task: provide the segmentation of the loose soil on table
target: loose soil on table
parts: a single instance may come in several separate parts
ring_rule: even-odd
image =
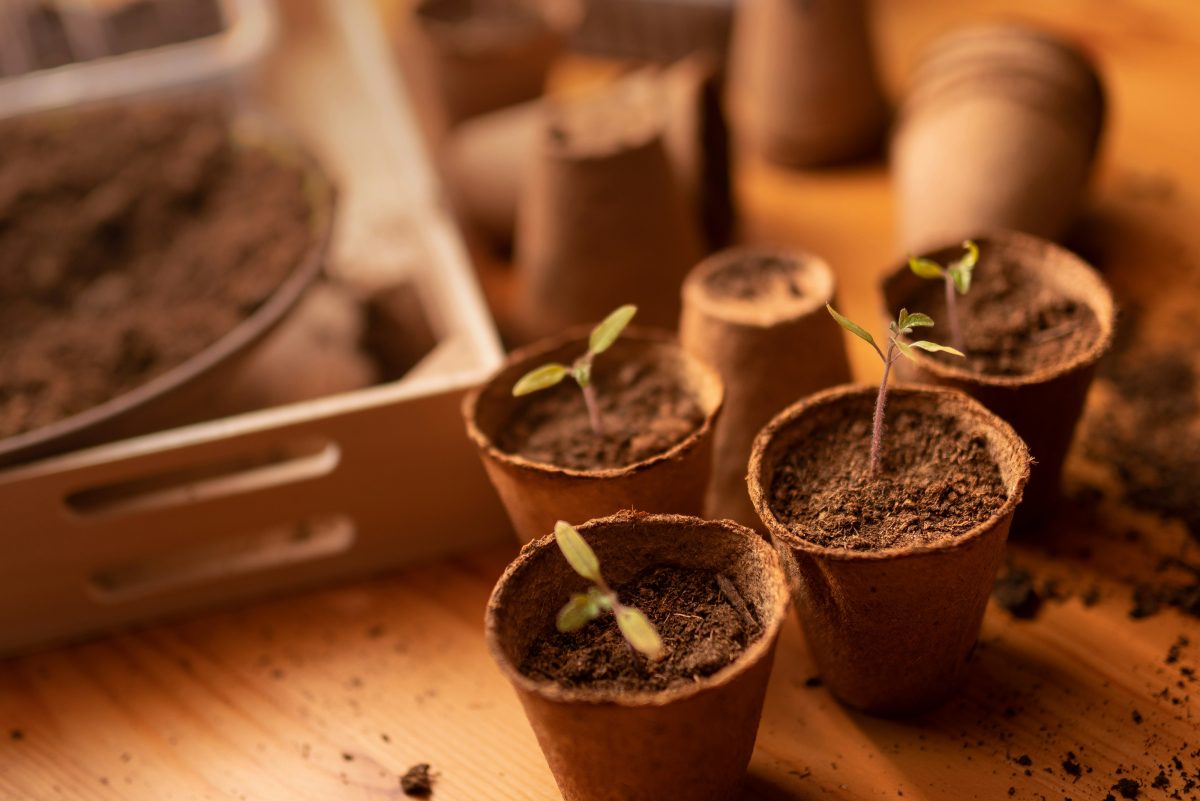
[[[768,490],[770,506],[779,520],[800,536],[816,545],[854,550],[875,550],[933,543],[963,534],[995,515],[1007,497],[999,470],[982,437],[962,430],[954,416],[938,413],[932,406],[928,410],[889,409],[882,456],[881,475],[872,481],[868,476],[871,429],[870,411],[857,406],[796,444],[777,465]]]
[[[501,450],[535,462],[580,470],[594,470],[627,466],[662,453],[687,438],[703,421],[705,416],[699,402],[674,367],[643,357],[616,365],[599,358],[592,376],[605,429],[604,436],[597,436],[592,429],[580,389],[569,378],[554,388],[530,395],[498,434],[497,445]]]
[[[0,274],[0,437],[35,429],[105,402],[176,366],[208,347],[256,310],[298,264],[314,237],[302,174],[260,150],[235,148],[230,142],[227,116],[216,102],[189,101],[0,122]]]
[[[739,589],[727,578],[711,571],[664,565],[645,569],[631,580],[613,588],[622,602],[646,613],[665,643],[665,655],[652,663],[635,652],[622,637],[610,613],[567,635],[552,628],[532,645],[519,670],[534,679],[550,680],[568,688],[629,691],[661,690],[687,684],[713,674],[736,659],[763,631],[755,611],[748,606]]]
[[[1100,335],[1099,323],[1091,309],[1083,303],[1064,297],[1038,280],[1038,273],[1014,259],[993,257],[981,261],[974,274],[971,288],[967,295],[957,295],[957,304],[966,347],[966,367],[978,373],[1002,376],[1021,376],[1066,363],[1088,350]],[[943,281],[928,280],[901,306],[928,314],[937,322],[938,335],[929,338],[950,345]],[[935,358],[947,364],[962,366],[965,360],[944,354],[931,354],[927,358]]]
[[[704,280],[705,289],[715,298],[740,301],[794,301],[811,294],[805,283],[805,270],[793,260],[774,256],[758,256],[744,258],[732,261],[709,273]]]

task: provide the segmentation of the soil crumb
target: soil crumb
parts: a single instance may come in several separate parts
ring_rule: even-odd
[[[260,149],[236,147],[231,140],[228,115],[219,102],[189,100],[18,118],[0,124],[0,257],[0,438],[38,428],[106,402],[171,369],[214,343],[262,304],[297,265],[312,241],[311,211],[300,172]]]
[[[1018,619],[1031,620],[1037,617],[1042,605],[1043,599],[1035,586],[1035,580],[1027,570],[1020,568],[1010,568],[995,580],[993,597],[998,604]]]
[[[736,659],[762,632],[758,616],[732,582],[716,572],[665,565],[648,568],[614,589],[622,603],[642,610],[656,627],[665,645],[665,655],[652,663],[630,648],[620,633],[612,615],[605,615],[573,633],[561,633],[552,628],[533,643],[520,668],[522,673],[535,679],[550,680],[569,688],[639,691],[661,690],[690,683],[713,674]]]
[[[433,791],[432,778],[430,772],[431,766],[427,763],[420,763],[410,767],[400,779],[400,785],[404,795],[415,797],[430,797]]]
[[[535,462],[580,470],[594,470],[627,466],[665,452],[687,438],[703,422],[705,414],[676,368],[644,357],[617,364],[599,358],[594,369],[593,380],[605,431],[600,437],[592,430],[581,390],[570,378],[550,389],[528,396],[496,438],[499,449]]]
[[[983,437],[962,430],[954,417],[929,409],[890,408],[884,441],[880,477],[868,479],[871,432],[870,410],[867,406],[851,405],[842,416],[819,427],[778,462],[769,489],[771,506],[778,518],[800,536],[817,545],[855,550],[874,550],[930,543],[963,534],[995,515],[1007,498],[1001,475]]]
[[[966,363],[969,369],[983,374],[1005,376],[1025,375],[1070,361],[1088,350],[1100,335],[1100,325],[1094,313],[1085,304],[1063,296],[1037,280],[1037,273],[1016,260],[989,258],[985,254],[974,272],[972,286],[967,295],[957,295],[957,304],[965,341]],[[902,304],[908,309],[923,311],[939,322],[938,331],[949,331],[943,281],[928,280]],[[933,353],[930,357],[961,366],[962,358]],[[949,344],[944,333],[939,341]]]

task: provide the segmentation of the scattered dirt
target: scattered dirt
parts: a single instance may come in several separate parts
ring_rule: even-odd
[[[215,102],[184,101],[5,121],[0,130],[0,252],[0,437],[35,429],[105,402],[180,364],[216,341],[258,308],[295,267],[312,240],[311,215],[301,173],[260,150],[235,148],[230,141],[226,114]]]
[[[762,633],[756,610],[750,609],[735,586],[715,572],[670,566],[647,568],[626,583],[613,588],[623,603],[642,610],[656,627],[665,644],[665,656],[651,663],[627,645],[610,614],[602,617],[569,635],[552,629],[533,643],[521,666],[521,672],[533,678],[551,680],[570,688],[634,691],[661,690],[689,683],[713,674],[733,661]]]
[[[421,763],[411,766],[400,779],[400,785],[404,795],[416,797],[428,797],[432,795],[433,789],[433,783],[430,771],[431,766],[427,763]]]
[[[1036,588],[1033,576],[1026,570],[1019,568],[1010,568],[995,580],[993,597],[998,604],[1012,614],[1015,618],[1030,620],[1036,617],[1042,606],[1043,598]]]
[[[675,368],[649,358],[631,359],[617,365],[600,357],[595,365],[593,379],[605,431],[600,437],[592,430],[580,388],[570,378],[555,387],[528,396],[499,434],[496,444],[501,450],[537,462],[581,470],[593,470],[626,466],[658,455],[684,440],[704,421],[704,411]]]
[[[929,410],[889,409],[879,478],[867,479],[872,421],[857,407],[850,407],[847,414],[816,431],[778,463],[769,489],[770,503],[778,518],[801,536],[818,545],[856,550],[875,550],[934,542],[965,533],[994,515],[1007,498],[998,468],[981,437],[963,431],[954,417]]]
[[[983,258],[976,269],[969,294],[956,296],[965,341],[966,363],[970,369],[983,374],[1007,376],[1025,375],[1066,362],[1088,349],[1100,333],[1099,321],[1086,305],[1063,297],[1036,279],[1036,272],[1013,260]],[[920,288],[901,305],[912,311],[924,312],[937,320],[937,335],[928,338],[950,345],[943,282],[930,280],[921,282]],[[931,357],[962,366],[962,358],[932,353]]]

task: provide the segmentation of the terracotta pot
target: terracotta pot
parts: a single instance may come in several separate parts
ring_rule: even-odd
[[[731,240],[736,216],[731,184],[727,129],[720,95],[721,75],[714,59],[698,53],[663,70],[649,69],[636,71],[597,91],[601,93],[620,92],[624,82],[652,80],[662,93],[663,144],[681,191],[686,197],[709,250],[721,248]],[[500,250],[510,246],[516,225],[518,200],[525,180],[537,158],[537,146],[547,126],[548,101],[532,101],[484,115],[463,123],[448,137],[442,158],[452,196],[459,215],[487,237]]]
[[[1093,65],[1077,48],[1047,32],[1009,24],[960,29],[932,45],[915,71],[902,106],[891,147],[891,163],[898,194],[900,245],[911,253],[981,232],[1011,229],[1057,239],[1074,218],[1086,188],[1102,131],[1105,108],[1104,89]]]
[[[1084,349],[1065,361],[1025,375],[988,375],[930,357],[915,350],[916,361],[901,360],[894,366],[901,380],[949,386],[966,392],[1012,425],[1027,444],[1036,463],[1013,531],[1020,531],[1044,521],[1058,503],[1062,470],[1098,361],[1111,345],[1115,326],[1115,300],[1103,279],[1077,255],[1048,241],[1012,232],[977,239],[981,254],[976,276],[1002,260],[1015,262],[1034,271],[1053,291],[1092,310],[1100,328],[1094,340]],[[906,263],[896,267],[882,282],[882,293],[888,310],[919,307],[912,298],[928,284],[912,274]],[[957,244],[925,255],[944,264],[962,254],[961,246]]]
[[[551,65],[580,21],[581,8],[577,0],[421,0],[414,5],[406,25],[401,31],[398,46],[400,57],[427,113],[433,116],[432,130],[444,130],[468,118],[540,96]],[[513,9],[527,16],[523,19],[505,21],[496,14]]]
[[[847,413],[871,415],[877,387],[844,386],[825,391],[795,404],[773,419],[755,441],[748,474],[751,498],[780,551],[793,588],[793,598],[810,647],[826,685],[843,703],[877,714],[899,715],[923,711],[945,701],[964,680],[996,573],[1002,561],[1006,536],[1029,473],[1029,451],[1010,426],[967,396],[952,390],[898,385],[890,389],[889,412],[912,405],[949,412],[985,440],[998,465],[1009,498],[992,518],[962,535],[936,543],[874,551],[849,550],[815,545],[778,519],[769,502],[770,486],[778,460],[791,448],[801,447],[812,431]]]
[[[679,316],[679,286],[699,255],[699,233],[663,147],[661,96],[650,81],[628,85],[623,96],[598,98],[561,105],[552,111],[522,193],[516,242],[518,277],[516,306],[526,336],[544,335],[571,324],[597,320],[622,303],[637,303],[642,324],[672,329]]]
[[[834,301],[834,275],[826,263],[812,254],[743,246],[720,252],[700,263],[684,282],[680,337],[684,348],[716,368],[726,388],[724,407],[714,435],[714,469],[706,500],[706,515],[731,519],[752,527],[761,525],[747,492],[745,476],[753,440],[763,426],[784,407],[820,389],[850,381],[851,375],[840,330],[831,324],[823,304]],[[733,270],[749,270],[749,280],[763,281],[757,294],[741,297],[721,289]]]
[[[627,509],[700,515],[712,461],[712,432],[723,402],[723,387],[715,370],[687,353],[667,333],[631,328],[595,363],[594,376],[616,369],[632,354],[648,354],[688,384],[705,414],[703,422],[686,438],[664,452],[623,467],[592,470],[579,470],[530,461],[499,449],[495,443],[500,431],[528,398],[512,398],[511,390],[516,381],[532,368],[553,360],[569,363],[586,350],[588,328],[578,328],[513,352],[498,373],[484,385],[468,393],[462,406],[468,433],[479,449],[483,464],[507,511],[520,542],[527,542],[549,533],[557,520],[586,520]]]
[[[782,569],[770,546],[754,532],[728,521],[714,522],[683,516],[622,513],[578,527],[597,554],[607,580],[620,584],[648,566],[667,564],[720,571],[729,576],[761,622],[765,631],[736,660],[711,676],[678,688],[637,693],[564,689],[553,682],[532,680],[517,669],[534,638],[553,625],[555,610],[584,585],[561,556],[552,535],[528,545],[500,578],[488,605],[485,631],[492,656],[515,688],[565,801],[713,801],[730,798],[743,776],[752,753],[779,630],[786,613],[787,594]]]
[[[869,29],[868,8],[865,0],[758,0],[737,4],[733,37],[730,102],[737,133],[747,145],[768,160],[785,166],[804,167],[828,164],[866,155],[882,143],[889,110],[878,79]]]

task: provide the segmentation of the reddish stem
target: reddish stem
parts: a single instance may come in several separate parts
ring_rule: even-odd
[[[957,306],[957,300],[954,282],[949,273],[947,272],[944,279],[945,291],[945,299],[947,314],[949,318],[952,344],[958,350],[965,353],[965,346],[962,335]]]
[[[869,474],[872,479],[877,477],[880,471],[881,448],[882,444],[884,416],[886,403],[890,370],[895,358],[895,344],[889,344],[887,354],[884,358],[884,369],[874,409],[871,449],[869,467]]]
[[[605,432],[594,387],[590,382],[581,388],[588,413],[590,423],[594,433],[598,436],[603,436]]]

